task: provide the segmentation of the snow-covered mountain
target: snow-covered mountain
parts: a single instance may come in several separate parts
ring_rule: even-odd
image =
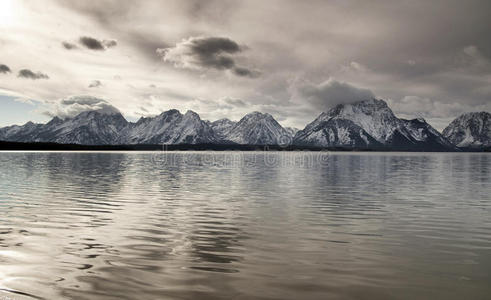
[[[141,118],[135,123],[130,123],[128,127],[122,132],[118,140],[119,144],[189,144],[214,143],[220,140],[213,131],[209,124],[201,119],[198,114],[192,111],[188,111],[182,115],[178,110],[172,109],[152,118]]]
[[[326,113],[322,113],[318,118],[311,123],[307,125],[305,129],[298,131],[294,138],[293,144],[322,147],[335,147],[358,148],[366,148],[370,147],[375,148],[381,148],[382,144],[376,140],[361,127],[350,120],[344,119],[338,119],[330,118]]]
[[[213,130],[221,139],[225,139],[228,134],[229,134],[231,129],[235,126],[237,122],[232,121],[226,118],[225,118],[212,122],[208,122],[208,123]]]
[[[290,143],[292,135],[285,129],[268,113],[253,112],[246,115],[238,122],[230,128],[224,138],[237,144],[258,145],[272,145]]]
[[[39,129],[44,125],[42,124],[36,124],[32,122],[28,122],[23,125],[14,125],[6,127],[0,128],[0,140],[17,141],[34,141],[34,137],[37,133]]]
[[[20,142],[48,142],[93,145],[122,144],[222,144],[265,145],[289,144],[293,140],[294,145],[302,146],[335,147],[355,149],[407,150],[416,151],[436,151],[457,150],[454,144],[460,147],[490,147],[490,113],[476,113],[463,115],[451,123],[444,131],[445,136],[437,131],[423,119],[406,120],[397,118],[384,100],[371,99],[350,104],[342,104],[322,113],[302,130],[297,131],[293,128],[283,128],[270,114],[257,112],[247,114],[238,123],[227,119],[221,119],[213,122],[202,120],[198,114],[190,110],[183,114],[174,109],[164,112],[157,116],[142,118],[135,123],[128,122],[117,109],[105,109],[86,111],[75,116],[63,119],[56,117],[46,124],[36,124],[29,122],[21,126],[16,125],[0,128],[0,140]]]
[[[285,129],[292,137],[295,136],[295,135],[300,129],[293,127],[285,127]]]
[[[61,119],[56,117],[46,124],[35,124],[30,122],[22,126],[16,125],[0,129],[0,140],[22,142],[52,142],[64,144],[100,145],[115,144],[184,144],[215,143],[218,139],[208,124],[200,119],[199,115],[191,111],[182,114],[176,110],[170,110],[151,118],[141,118],[137,123],[130,123],[118,112],[110,112],[98,110],[83,112],[72,118]]]
[[[303,130],[298,131],[294,139],[294,144],[328,147],[359,148],[405,150],[450,150],[454,147],[437,131],[422,119],[408,120],[398,119],[384,100],[371,99],[350,104],[340,104],[328,111],[323,113]]]
[[[491,114],[487,112],[474,112],[472,113],[467,113],[460,116],[453,121],[444,129],[443,134],[448,140],[458,147],[463,148],[469,148],[473,149],[480,148],[491,148]]]
[[[92,111],[86,111],[79,114],[73,118],[68,118],[64,120],[56,117],[46,124],[35,124],[29,122],[22,126],[12,126],[0,129],[0,139],[9,141],[26,142],[51,142],[65,144],[81,144],[90,145],[113,144],[117,142],[119,133],[127,127],[128,123],[124,117],[118,112],[111,112],[94,110]]]

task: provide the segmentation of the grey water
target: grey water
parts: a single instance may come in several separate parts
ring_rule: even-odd
[[[1,152],[0,157],[0,299],[387,299],[491,299],[491,155],[474,153],[339,153],[317,152]]]

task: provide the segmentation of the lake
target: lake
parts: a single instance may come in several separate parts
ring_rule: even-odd
[[[0,299],[365,299],[491,299],[491,155],[474,153],[220,152],[0,152]]]

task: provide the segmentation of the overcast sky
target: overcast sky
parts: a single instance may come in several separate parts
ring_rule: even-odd
[[[66,115],[91,106],[66,100],[73,96],[90,96],[104,99],[132,120],[174,108],[184,111],[190,109],[199,113],[202,118],[213,120],[225,117],[235,120],[254,110],[271,113],[283,125],[301,127],[335,104],[373,97],[385,99],[398,116],[407,118],[424,117],[439,130],[461,113],[471,111],[491,111],[491,1],[348,1],[301,1],[293,0],[203,1],[199,0],[153,1],[38,1],[0,0],[0,118],[0,126],[32,120],[45,121],[54,115]]]

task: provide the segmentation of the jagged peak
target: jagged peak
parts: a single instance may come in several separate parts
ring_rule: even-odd
[[[370,107],[374,109],[388,108],[388,103],[381,99],[377,99],[373,98],[374,99],[369,99],[356,102],[352,103],[344,104],[345,105],[350,105],[356,107],[361,107],[365,108],[366,107]]]
[[[491,117],[491,113],[484,111],[480,111],[482,112],[469,112],[461,114],[457,119],[468,118],[474,118],[478,117],[480,118],[487,117]]]
[[[113,107],[115,109],[114,110],[108,107],[105,108],[104,108],[93,110],[87,110],[80,113],[74,117],[72,118],[75,119],[90,116],[105,116],[103,115],[110,116],[122,116],[121,112]],[[69,119],[71,118],[66,118]]]
[[[321,114],[318,118],[324,119],[328,118],[335,117],[351,116],[359,114],[370,115],[385,115],[390,118],[395,118],[394,114],[388,105],[384,100],[380,99],[370,99],[351,103],[340,104],[331,109],[325,114]]]
[[[183,115],[186,117],[192,117],[197,119],[201,119],[198,113],[195,112],[191,110],[187,110],[185,114]]]
[[[223,123],[235,123],[235,122],[227,118],[222,118],[217,120],[216,120],[210,123],[216,124]]]
[[[60,117],[56,116],[52,118],[47,124],[47,125],[51,125],[58,124],[62,123],[63,121]]]
[[[137,123],[145,122],[144,121],[152,118],[153,117],[148,117],[142,116],[137,120]]]
[[[271,114],[267,113],[263,113],[258,111],[253,111],[253,112],[246,114],[241,120],[241,121],[244,120],[261,119],[270,119],[274,120],[274,118]]]
[[[182,115],[180,111],[176,109],[171,109],[166,111],[165,111],[158,115],[157,118],[159,118],[175,115]]]

